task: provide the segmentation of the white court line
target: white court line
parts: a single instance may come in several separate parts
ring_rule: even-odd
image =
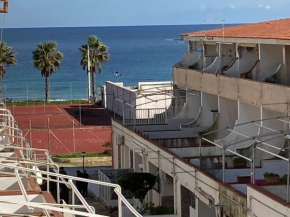
[[[62,114],[63,112],[58,106],[54,106],[60,111],[61,111]]]
[[[89,132],[94,136],[100,141],[103,142],[104,145],[106,143],[96,135],[94,134],[89,130],[87,131]]]
[[[76,123],[79,122],[79,121],[73,118],[72,118],[68,115],[65,116],[75,125],[80,125],[78,124]],[[75,120],[75,121],[74,122],[74,120]]]

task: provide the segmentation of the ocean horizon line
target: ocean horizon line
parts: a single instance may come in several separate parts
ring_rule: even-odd
[[[6,27],[3,29],[49,29],[66,28],[110,28],[115,27],[113,28],[131,27],[161,27],[180,26],[196,26],[213,25],[218,26],[222,24],[223,23],[201,23],[197,24],[167,24],[143,25],[123,25],[109,26],[111,25],[105,26],[69,26],[43,27]],[[246,24],[244,23],[226,23],[225,26],[228,26]]]

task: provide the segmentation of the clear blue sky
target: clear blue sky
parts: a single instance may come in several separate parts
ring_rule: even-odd
[[[290,0],[189,0],[9,0],[9,12],[6,16],[6,27],[64,27],[87,26],[116,26],[139,25],[201,24],[206,23],[213,23],[212,19],[225,19],[227,23],[243,23],[284,18],[290,15]],[[0,14],[0,25],[2,23],[1,19],[4,14]]]

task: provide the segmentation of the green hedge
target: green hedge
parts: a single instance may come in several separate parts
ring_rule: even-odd
[[[67,155],[63,154],[59,154],[53,155],[53,157],[60,158],[82,158],[82,153],[77,153],[73,154],[69,154]],[[105,153],[86,153],[85,157],[107,157],[112,155]]]

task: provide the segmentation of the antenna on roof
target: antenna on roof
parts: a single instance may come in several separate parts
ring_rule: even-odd
[[[225,19],[214,19],[211,21],[216,22],[222,22],[222,30],[223,34],[222,38],[222,42],[219,46],[219,57],[218,61],[219,59],[219,64],[217,68],[216,73],[217,75],[217,71],[218,69],[219,71],[223,65],[223,55],[221,55],[221,44],[224,44],[225,32],[224,26],[225,22]],[[204,21],[206,22],[205,19]],[[219,68],[220,66],[220,69]]]
[[[214,19],[210,21],[217,22],[222,22],[222,26],[223,36],[223,43],[224,43],[225,29],[225,19]],[[203,21],[206,22],[206,20]]]

